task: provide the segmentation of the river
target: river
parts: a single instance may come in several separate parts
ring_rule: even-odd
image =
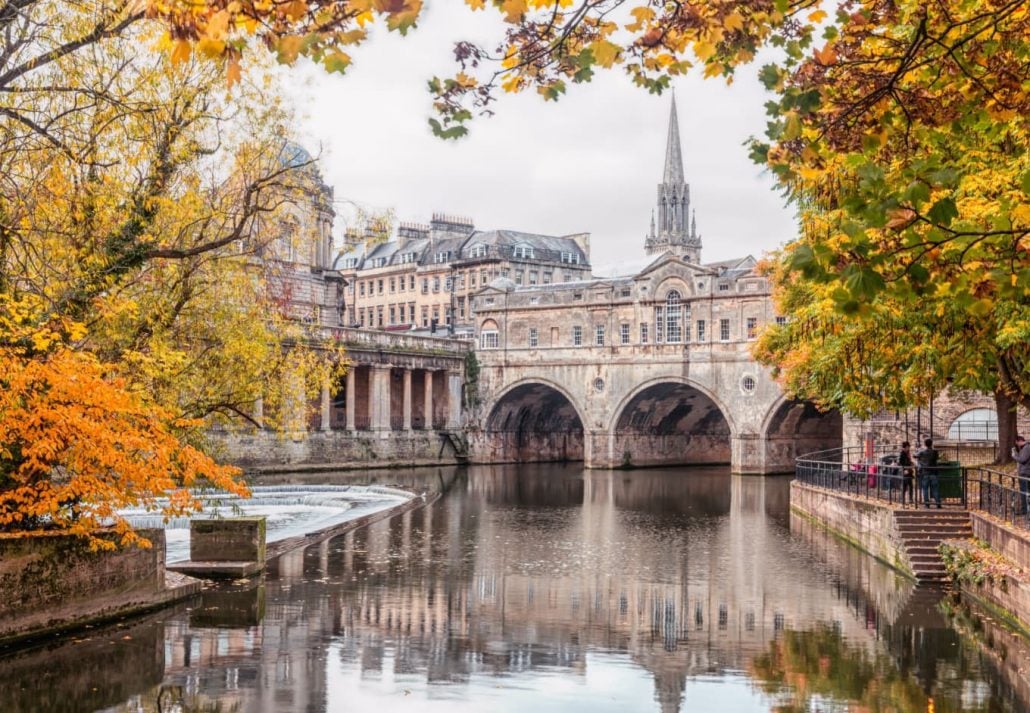
[[[192,602],[146,616],[0,657],[0,708],[6,713],[236,713],[560,711],[714,711],[718,713],[773,711],[1020,712],[1030,710],[1027,641],[988,620],[961,609],[788,513],[788,478],[732,477],[724,468],[586,472],[578,466],[539,465],[305,475],[307,483],[369,481],[445,491],[439,500],[422,509],[285,555],[271,564],[264,578],[210,588]]]

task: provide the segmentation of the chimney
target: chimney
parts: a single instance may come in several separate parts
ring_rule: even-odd
[[[428,238],[430,233],[430,226],[416,223],[399,223],[397,231],[398,243],[401,248],[408,244],[409,242]]]
[[[573,240],[583,252],[586,258],[588,264],[590,261],[590,233],[587,232],[571,234],[562,237]]]
[[[447,215],[440,213],[434,213],[430,225],[430,238],[435,241],[452,238],[466,238],[474,232],[474,225],[471,218]]]

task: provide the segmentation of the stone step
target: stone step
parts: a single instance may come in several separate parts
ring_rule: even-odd
[[[925,539],[967,539],[972,536],[972,532],[968,530],[954,531],[925,530],[921,531],[917,531],[902,533],[902,537],[905,542],[912,540]]]
[[[939,509],[935,508],[922,508],[916,509],[896,510],[893,515],[897,518],[914,518],[933,517],[956,518],[967,518],[969,515],[969,510],[963,510]]]

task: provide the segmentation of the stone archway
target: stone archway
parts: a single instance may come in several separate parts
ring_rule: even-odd
[[[809,453],[839,448],[843,445],[843,417],[838,410],[820,411],[810,401],[782,400],[770,410],[763,429],[765,445],[765,457],[764,472],[793,472],[796,457]]]
[[[617,411],[611,431],[611,458],[614,465],[637,466],[727,464],[731,463],[733,429],[724,409],[713,397],[694,385],[683,381],[663,380],[642,387],[628,397]]]
[[[583,421],[570,396],[557,386],[542,381],[528,380],[508,388],[496,399],[485,422],[480,460],[495,462],[560,461],[582,461],[584,457],[584,434]]]

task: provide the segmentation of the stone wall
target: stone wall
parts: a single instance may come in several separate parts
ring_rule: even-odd
[[[582,461],[584,457],[584,439],[582,430],[571,430],[546,433],[529,431],[473,432],[469,436],[470,449],[474,454],[474,462],[479,463],[546,462]]]
[[[159,603],[165,591],[164,530],[146,530],[140,532],[154,544],[150,549],[131,548],[109,552],[91,552],[82,539],[64,535],[26,537],[0,536],[0,642],[66,626],[76,625]]]
[[[442,433],[435,431],[357,431],[326,431],[307,432],[295,438],[269,431],[236,434],[211,434],[215,455],[221,459],[246,468],[264,469],[317,467],[328,470],[379,467],[398,467],[412,465],[449,465],[457,462],[455,449]]]
[[[990,608],[1017,620],[1013,622],[1030,635],[1030,584],[1013,578],[1006,578],[1004,583],[987,581],[979,585],[962,583],[962,591],[986,604]],[[1027,533],[1016,529],[977,512],[971,512],[971,518],[974,537],[985,542],[995,551],[1026,571],[1030,570],[1030,538]]]
[[[793,481],[791,485],[791,510],[800,515],[809,518],[893,568],[909,576],[914,576],[908,562],[903,541],[896,527],[892,509],[874,502],[865,502]]]

